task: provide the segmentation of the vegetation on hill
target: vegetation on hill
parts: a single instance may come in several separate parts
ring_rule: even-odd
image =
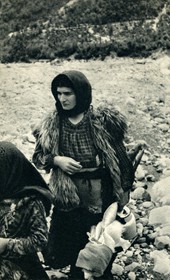
[[[0,37],[1,39],[5,37],[8,33],[13,32],[19,31],[29,26],[34,26],[38,22],[42,23],[49,19],[50,16],[55,16],[55,15],[62,6],[66,4],[70,0],[40,0],[42,1],[35,0],[31,0],[27,1],[23,0],[0,0],[0,11],[1,15],[0,20],[0,24],[1,32]]]
[[[157,49],[170,49],[170,0],[140,0],[136,1],[132,0],[84,0],[70,1],[66,0],[54,1],[55,0],[30,1],[16,0],[14,3],[13,0],[1,0],[0,4],[1,16],[0,22],[2,51],[0,55],[2,62],[30,61],[30,59],[44,59],[67,58],[72,56],[76,59],[93,59],[97,58],[104,59],[107,55],[117,56],[147,56]]]
[[[159,11],[161,10],[164,5],[166,1],[162,0],[140,0],[136,1],[132,0],[106,0],[108,1],[100,0],[83,0],[81,1],[77,1],[75,5],[70,6],[66,7],[65,12],[67,16],[67,20],[64,24],[68,26],[74,26],[81,23],[84,24],[91,24],[98,25],[116,22],[128,21],[133,20],[138,20],[152,18],[158,15]]]

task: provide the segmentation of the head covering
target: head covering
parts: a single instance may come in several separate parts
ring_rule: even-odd
[[[52,198],[51,192],[49,190],[47,185],[42,177],[36,169],[20,150],[18,150],[16,146],[9,142],[1,141],[0,144],[0,202],[4,199],[11,198],[17,198],[26,196],[30,196],[33,194],[39,197],[42,201],[45,207],[47,214],[49,211],[51,206]]]
[[[73,70],[68,70],[70,71],[65,71],[54,78],[51,85],[51,90],[54,97],[56,101],[56,107],[58,111],[59,115],[69,116],[73,116],[86,111],[89,109],[92,99],[92,90],[90,82],[88,80],[84,74],[79,71]],[[73,109],[69,110],[63,110],[59,100],[58,101],[57,88],[58,86],[62,87],[60,86],[70,87],[74,92],[76,96],[76,105]]]

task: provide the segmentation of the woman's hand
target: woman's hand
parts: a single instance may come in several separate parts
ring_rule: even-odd
[[[5,250],[7,246],[9,239],[7,238],[0,238],[0,254],[2,254]]]
[[[54,165],[59,167],[65,172],[70,175],[72,175],[77,172],[79,172],[82,167],[82,165],[80,163],[69,157],[63,156],[55,156],[54,159]]]

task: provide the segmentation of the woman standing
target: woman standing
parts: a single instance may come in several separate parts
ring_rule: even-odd
[[[84,74],[78,71],[70,70],[57,75],[52,81],[51,90],[56,102],[56,110],[47,115],[41,123],[34,131],[34,135],[37,141],[35,151],[33,157],[33,161],[37,168],[46,170],[49,173],[51,169],[50,187],[55,197],[55,205],[52,217],[49,239],[48,250],[45,255],[47,261],[52,267],[57,268],[71,264],[71,276],[75,277],[77,270],[75,264],[79,251],[84,247],[87,241],[87,237],[86,233],[92,225],[97,224],[102,218],[104,211],[116,201],[118,204],[119,211],[128,201],[128,193],[131,187],[134,177],[133,166],[127,155],[123,144],[124,136],[127,127],[123,116],[113,108],[112,111],[106,108],[94,110],[91,104],[92,100],[92,91],[90,83]]]
[[[18,280],[22,279],[33,280],[45,280],[49,279],[42,266],[36,253],[40,251],[47,245],[48,231],[46,217],[49,213],[52,200],[52,196],[45,182],[36,169],[16,147],[11,143],[3,141],[0,144],[0,280]]]

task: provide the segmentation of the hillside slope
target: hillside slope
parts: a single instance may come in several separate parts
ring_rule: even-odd
[[[44,22],[49,20],[57,26],[63,25],[66,26],[75,26],[78,24],[104,24],[121,21],[146,19],[155,17],[159,13],[163,6],[168,1],[164,0],[141,0],[137,1],[129,0],[128,1],[124,0],[106,0],[108,1],[100,0],[83,0],[79,1],[67,0],[44,0],[40,1],[36,0],[25,1],[21,0],[0,0],[0,11],[1,17],[0,21],[1,33],[2,38],[8,34],[8,33],[18,31],[26,27],[34,25],[37,21]]]
[[[0,42],[1,46],[0,57],[1,62],[13,62],[22,61],[29,62],[30,59],[48,59],[52,60],[59,57],[64,58],[68,58],[72,56],[77,59],[87,59],[96,58],[105,59],[106,56],[148,56],[154,51],[160,49],[170,49],[170,0],[127,0],[114,1],[108,0],[81,0],[39,1],[30,1],[25,3],[23,0],[17,0],[14,2],[11,0],[0,1],[0,11],[1,15],[0,24],[1,33]]]
[[[50,16],[55,16],[59,9],[65,5],[70,0],[40,0],[42,1],[35,0],[31,0],[27,1],[19,0],[14,1],[12,0],[1,0],[0,3],[0,12],[1,16],[0,21],[1,34],[1,38],[4,38],[8,33],[18,31],[22,29],[27,26],[35,24],[37,21],[44,22],[48,20],[49,20]]]

